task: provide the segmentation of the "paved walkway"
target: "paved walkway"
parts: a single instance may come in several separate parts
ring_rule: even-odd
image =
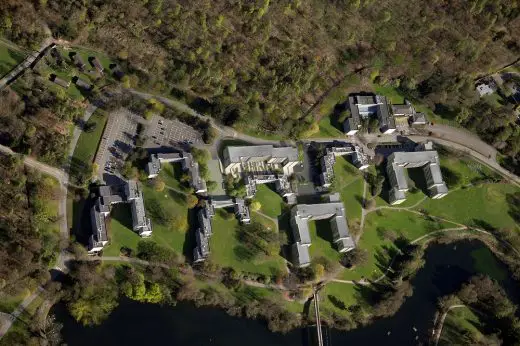
[[[458,305],[453,305],[448,308],[442,315],[438,323],[438,327],[433,331],[433,343],[435,346],[437,345],[439,340],[442,333],[443,326],[448,313],[453,309],[465,307],[465,305],[461,304],[456,304]],[[437,321],[435,321],[434,324],[435,326]]]

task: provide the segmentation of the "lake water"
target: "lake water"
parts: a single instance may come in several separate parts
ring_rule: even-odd
[[[73,320],[61,303],[54,308],[58,320],[64,324],[63,333],[64,341],[70,345],[215,345],[230,346],[241,345],[254,346],[281,345],[286,346],[315,345],[308,334],[314,334],[308,329],[304,328],[285,335],[269,332],[263,322],[228,316],[224,311],[212,308],[198,308],[188,303],[180,303],[175,307],[162,307],[158,305],[143,304],[123,299],[119,306],[102,325],[95,327],[84,327]],[[413,345],[426,343],[430,334],[436,309],[436,302],[439,297],[454,292],[466,279],[486,268],[477,268],[473,254],[483,254],[485,246],[478,241],[462,241],[446,245],[432,245],[425,253],[426,264],[417,274],[413,280],[414,292],[405,302],[397,313],[392,317],[379,320],[369,326],[347,332],[330,330],[325,333],[326,345],[382,344],[387,345]],[[507,291],[514,292],[516,285],[502,273],[508,269],[501,263],[485,267],[501,271],[502,284]],[[487,260],[495,257],[487,254]]]

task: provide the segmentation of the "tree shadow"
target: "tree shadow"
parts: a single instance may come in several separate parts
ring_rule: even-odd
[[[238,260],[243,262],[246,261],[251,261],[255,256],[251,250],[246,247],[242,245],[238,245],[233,248],[233,252],[235,256]]]
[[[185,205],[186,203],[185,195],[181,193],[174,190],[168,189],[168,195],[177,203],[181,205]]]
[[[364,207],[364,200],[362,196],[357,194],[354,197],[357,202],[363,207]]]
[[[337,308],[341,310],[345,310],[347,309],[346,305],[343,301],[332,295],[328,295],[327,297],[332,304]]]
[[[472,222],[475,226],[483,229],[490,232],[494,232],[496,229],[494,226],[483,220],[477,219],[472,219]]]
[[[520,192],[516,192],[511,194],[506,194],[506,201],[508,205],[509,209],[508,214],[516,221],[514,222],[520,223]]]

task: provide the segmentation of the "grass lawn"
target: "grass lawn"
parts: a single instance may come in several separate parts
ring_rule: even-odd
[[[270,219],[258,213],[253,211],[251,214],[252,218],[252,221],[255,222],[255,221],[260,223],[265,226],[264,227],[274,231],[278,231],[278,224],[276,224]]]
[[[261,203],[261,207],[260,211],[265,214],[273,218],[277,218],[282,212],[282,207],[284,203],[282,197],[273,190],[266,184],[261,184],[257,186],[257,192],[254,199]]]
[[[333,282],[329,282],[320,292],[320,313],[322,314],[322,318],[332,317],[333,313],[344,315],[348,314],[348,308],[356,304],[359,299],[355,298],[359,295],[357,285]],[[311,304],[311,305],[313,309],[313,304]],[[314,314],[310,315],[314,317]]]
[[[181,190],[185,189],[181,184],[179,180],[183,174],[181,164],[179,163],[165,163],[161,165],[161,170],[159,176],[164,182],[168,186],[175,189]]]
[[[337,251],[333,244],[332,239],[332,231],[330,225],[330,219],[323,220],[309,221],[309,232],[311,239],[312,244],[309,249],[310,251],[311,260],[320,257],[326,257],[332,261],[337,262],[341,259],[341,254]]]
[[[489,248],[485,247],[480,248],[472,251],[471,255],[474,261],[476,270],[480,273],[486,274],[498,281],[502,281],[506,279],[509,273],[503,267],[500,262],[498,262],[494,255]]]
[[[427,220],[421,216],[407,211],[381,210],[367,215],[363,234],[358,244],[359,248],[367,250],[369,255],[367,263],[352,270],[346,270],[340,275],[343,279],[352,280],[358,280],[362,278],[377,278],[383,273],[387,266],[395,247],[393,243],[385,233],[392,232],[395,238],[401,236],[409,240],[413,240],[430,232],[443,228],[455,227],[450,223],[438,223]]]
[[[96,110],[92,115],[89,120],[87,124],[91,124],[95,123],[96,125],[95,129],[91,132],[82,132],[78,140],[73,156],[73,160],[76,160],[80,162],[86,162],[91,163],[94,158],[106,123],[108,118],[108,114],[100,110]]]
[[[400,94],[398,90],[392,86],[388,85],[385,85],[373,84],[374,91],[376,94],[386,96],[391,103],[394,104],[404,104],[404,96]]]
[[[350,226],[355,220],[360,220],[362,208],[363,189],[364,183],[362,173],[345,159],[344,157],[338,157],[335,165],[334,166],[334,190],[340,193],[341,199],[345,206],[348,221]]]
[[[154,205],[159,206],[161,209],[170,211],[174,217],[186,218],[188,224],[188,210],[184,202],[184,196],[168,189],[161,192],[156,191],[145,183],[141,183],[147,215],[151,219],[153,232],[150,239],[162,245],[174,250],[180,254],[184,254],[185,250],[185,243],[188,235],[188,231],[177,230],[173,229],[168,225],[162,224],[155,216],[154,212],[150,212],[150,206]],[[104,255],[111,256],[115,256],[119,255],[121,247],[126,247],[136,251],[138,242],[142,239],[137,234],[132,231],[132,223],[130,207],[127,205],[116,205],[112,208],[111,215],[111,220],[109,232],[110,243],[104,250]]]
[[[335,137],[344,137],[345,135],[343,132],[332,124],[332,120],[330,116],[323,116],[318,124],[319,126],[319,132],[310,137],[312,138]]]
[[[265,299],[270,301],[275,302],[279,305],[282,305],[288,310],[295,313],[302,313],[303,309],[303,304],[299,302],[286,299],[281,291],[260,287],[246,286],[244,285],[235,291],[232,291],[233,296],[239,301],[246,303],[250,301],[260,301]]]
[[[225,267],[232,267],[238,271],[262,274],[270,276],[275,273],[285,270],[285,260],[279,255],[269,257],[250,260],[241,259],[238,249],[240,244],[236,236],[236,230],[239,222],[233,217],[229,219],[224,218],[221,211],[218,211],[212,221],[213,235],[210,240],[211,258],[219,265]],[[253,215],[254,218],[259,215]]]
[[[106,256],[119,256],[121,247],[131,248],[135,250],[140,239],[141,239],[139,235],[132,231],[132,217],[130,207],[128,204],[117,204],[112,207],[110,218],[110,224],[108,232],[110,243],[104,250],[103,253]]]
[[[14,50],[5,43],[0,40],[0,76],[2,76],[8,72],[18,64],[25,58],[24,54],[18,51]]]
[[[457,345],[464,344],[462,337],[466,332],[470,332],[472,334],[480,335],[481,333],[478,328],[480,325],[479,317],[470,309],[466,307],[462,307],[460,308],[456,308],[449,311],[446,317],[440,337],[439,341],[439,345]]]
[[[432,215],[439,216],[462,223],[470,225],[475,224],[485,228],[485,223],[497,228],[518,228],[518,225],[509,213],[511,208],[506,199],[508,194],[512,194],[520,190],[512,185],[499,183],[495,184],[485,184],[481,186],[456,190],[451,192],[445,197],[439,200],[428,199],[415,209],[425,209]]]
[[[158,243],[174,250],[181,254],[185,254],[185,243],[188,236],[188,231],[173,229],[168,225],[163,224],[155,219],[153,213],[149,213],[150,206],[157,202],[163,210],[169,210],[175,217],[186,218],[187,223],[189,224],[189,211],[184,201],[184,195],[178,193],[174,191],[165,189],[164,191],[160,192],[155,191],[153,187],[149,186],[145,183],[142,183],[145,207],[147,211],[147,215],[151,218],[153,230],[152,239]]]

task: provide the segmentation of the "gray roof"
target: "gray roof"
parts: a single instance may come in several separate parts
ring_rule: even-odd
[[[179,161],[183,159],[183,155],[180,153],[161,153],[153,155],[162,162],[172,162]]]
[[[355,104],[366,105],[377,104],[378,102],[376,99],[375,95],[356,95],[355,97],[354,95],[355,103]]]
[[[290,161],[298,161],[298,149],[291,147],[275,147],[272,145],[258,145],[256,146],[229,146],[225,148],[225,154],[231,163],[238,163],[246,161],[250,158],[286,158]]]
[[[235,212],[240,222],[248,223],[250,220],[250,213],[249,208],[245,205],[245,201],[244,200],[240,198],[236,198],[235,201]]]
[[[77,86],[83,89],[87,90],[91,90],[92,86],[91,84],[87,82],[82,79],[78,78],[75,83]]]
[[[404,152],[393,152],[388,158],[387,167],[387,171],[391,184],[393,188],[390,192],[390,197],[391,201],[400,200],[404,199],[404,193],[408,188],[408,186],[404,169],[408,168],[423,167],[429,189],[435,187],[432,191],[433,195],[442,194],[447,193],[447,188],[443,179],[440,167],[440,160],[437,151],[431,150],[426,151]],[[435,191],[441,191],[438,193]]]
[[[415,110],[412,104],[401,104],[397,105],[393,105],[391,106],[392,112],[395,115],[400,115],[409,116],[414,114]]]
[[[395,129],[395,121],[393,117],[389,113],[388,104],[387,106],[386,101],[384,104],[379,106],[378,109],[377,114],[379,122],[380,127],[384,129]]]
[[[333,231],[333,237],[334,241],[341,239],[350,237],[349,229],[346,218],[345,209],[342,202],[328,202],[330,203],[314,204],[300,204],[294,207],[291,212],[291,224],[295,242],[298,242],[304,245],[310,245],[311,242],[308,225],[308,220],[315,220],[331,218],[331,222]]]
[[[102,196],[107,196],[112,195],[112,190],[110,186],[107,185],[103,185],[98,187],[99,195]]]
[[[415,113],[413,116],[413,124],[425,124],[427,123],[427,119],[425,113],[418,112],[420,113]]]
[[[81,67],[84,67],[85,65],[85,63],[81,56],[78,54],[74,54],[72,58],[75,64]]]
[[[308,247],[303,245],[299,243],[293,243],[291,247],[292,249],[291,253],[292,251],[293,263],[301,268],[310,264],[310,256]]]
[[[98,57],[93,57],[92,59],[92,63],[95,68],[101,72],[105,69],[104,68],[100,62],[97,58]]]
[[[350,117],[345,120],[343,124],[344,130],[344,132],[348,132],[352,130],[358,130],[361,123],[359,111],[358,107],[356,105],[356,100],[354,96],[350,96],[349,99],[349,107],[351,115]]]
[[[207,210],[203,209],[200,209],[197,214],[198,222],[199,222],[199,226],[201,230],[206,236],[210,236],[212,233],[212,227],[210,217],[211,219],[211,215],[209,215]]]
[[[93,231],[93,239],[97,244],[97,242],[108,241],[105,221],[105,217],[100,209],[103,209],[103,213],[105,211],[101,204],[99,198],[95,204],[90,211],[91,222]]]
[[[69,81],[67,81],[58,77],[54,77],[54,79],[52,81],[56,84],[62,87],[67,88],[69,87],[71,82]]]

